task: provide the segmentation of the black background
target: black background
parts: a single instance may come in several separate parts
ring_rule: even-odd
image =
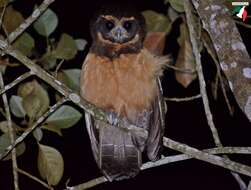
[[[138,176],[133,179],[99,185],[92,189],[168,189],[172,190],[189,189],[220,189],[235,190],[239,189],[238,185],[228,170],[200,161],[192,160],[179,162],[173,163],[156,168],[149,169],[141,172]],[[55,147],[62,153],[65,163],[65,169],[63,178],[56,189],[64,189],[66,181],[70,179],[69,186],[82,183],[102,175],[97,167],[91,152],[89,138],[82,119],[77,125],[69,129],[63,131],[63,138],[46,131],[41,143]],[[168,110],[166,118],[166,126],[165,135],[172,139],[200,149],[214,147],[213,139],[205,117],[202,101],[199,99],[193,101],[180,103],[168,102]],[[51,7],[59,17],[59,25],[56,32],[51,36],[58,39],[62,32],[68,33],[75,38],[83,38],[87,40],[88,44],[85,51],[79,53],[75,59],[63,65],[63,68],[80,68],[85,56],[88,52],[91,42],[89,31],[89,21],[93,13],[102,2],[94,0],[89,1],[77,0],[68,1],[58,0],[51,5]],[[219,97],[215,101],[210,95],[209,97],[216,126],[224,146],[251,146],[251,125],[239,109],[233,97],[230,92],[228,93],[232,104],[235,110],[235,114],[231,117],[228,112],[226,104],[220,90],[219,91]],[[164,90],[164,95],[168,97],[185,97],[198,94],[200,90],[197,79],[186,89],[179,84],[175,80],[173,71],[169,70],[165,72],[162,83]],[[23,169],[30,172],[34,175],[39,176],[37,169],[37,146],[34,139],[31,136],[26,139],[27,148],[25,154],[18,158],[18,165]],[[0,190],[13,190],[11,165],[10,161],[0,162]],[[179,34],[179,29],[180,19],[173,24],[173,29],[167,39],[166,45],[165,54],[171,54],[175,61],[179,47],[176,41]],[[202,57],[203,67],[209,94],[211,94],[211,89],[210,84],[214,77],[216,69],[210,57],[203,50]],[[167,6],[163,5],[162,0],[142,0],[140,1],[132,1],[132,6],[137,3],[139,7],[139,11],[150,9],[166,14]],[[14,3],[14,7],[19,10],[27,17],[31,13],[35,3],[40,4],[42,1],[23,1],[19,0]],[[41,190],[46,189],[36,182],[20,174],[20,186],[21,190]],[[239,27],[240,32],[249,51],[251,49],[250,36],[250,29]],[[24,70],[15,71],[7,70],[5,81],[10,82]],[[251,165],[250,156],[231,156],[234,160]],[[43,47],[45,42],[44,38],[36,35],[36,45]],[[170,155],[175,152],[164,148],[164,155]],[[9,97],[16,90],[12,90],[8,92]],[[29,28],[29,32],[33,33],[33,29]],[[247,181],[250,179],[243,177]]]

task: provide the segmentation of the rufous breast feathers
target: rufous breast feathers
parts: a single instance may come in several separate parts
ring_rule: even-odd
[[[168,58],[164,57],[157,57],[153,55],[145,49],[143,49],[137,54],[122,54],[117,58],[111,59],[95,55],[91,53],[88,55],[83,65],[81,79],[81,95],[89,101],[97,106],[107,110],[115,112],[130,119],[135,114],[149,108],[156,96],[157,88],[156,77],[162,74],[162,66],[168,62]]]

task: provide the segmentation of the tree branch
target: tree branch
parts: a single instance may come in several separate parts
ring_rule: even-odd
[[[16,79],[7,85],[6,84],[3,88],[2,86],[0,90],[0,95],[4,93],[8,90],[10,89],[24,80],[33,75],[33,73],[31,72],[27,72],[20,76]]]
[[[69,100],[68,98],[64,97],[54,105],[44,114],[38,119],[37,120],[32,126],[24,131],[22,135],[17,138],[16,141],[9,146],[5,149],[4,153],[0,154],[0,160],[1,160],[5,157],[20,143],[31,133],[43,122],[46,118],[56,110],[64,103]]]
[[[11,33],[9,34],[8,38],[8,42],[11,43],[27,29],[33,22],[37,20],[37,18],[41,16],[46,10],[50,4],[54,2],[56,0],[44,0],[42,4],[34,10],[32,14],[15,30]]]
[[[187,69],[181,68],[171,65],[168,64],[164,66],[167,68],[169,68],[182,73],[194,74],[196,71],[191,69]]]
[[[83,190],[88,189],[90,188],[106,182],[108,181],[106,177],[102,176],[101,177],[91,180],[82,184],[77,185],[73,187],[68,187],[67,185],[67,190]]]
[[[179,143],[168,138],[164,137],[163,142],[164,140],[164,145],[167,147],[191,156],[194,158],[207,162],[211,163],[211,164],[220,166],[235,172],[243,174],[251,177],[251,167],[246,165],[242,164],[232,161],[229,159],[220,157],[220,156],[211,155],[211,154],[204,152],[189,146],[181,143]]]
[[[194,24],[191,18],[193,17],[191,8],[192,9],[191,5],[189,1],[184,1],[184,7],[186,15],[188,29],[189,29],[190,40],[192,45],[193,53],[195,58],[196,64],[196,68],[198,75],[200,87],[200,91],[202,98],[205,112],[208,124],[210,127],[216,146],[217,146],[221,147],[222,145],[220,141],[218,133],[216,128],[213,122],[213,117],[211,112],[210,109],[208,98],[207,96],[206,85],[203,73],[201,61],[201,57],[200,52],[198,48],[198,44],[196,38],[196,29],[194,26]]]
[[[201,93],[205,111],[206,116],[208,124],[210,127],[214,140],[215,143],[217,147],[222,147],[222,144],[217,130],[215,126],[213,121],[213,117],[211,112],[208,98],[206,89],[206,85],[204,77],[203,72],[201,61],[200,51],[199,50],[199,46],[197,42],[196,25],[193,21],[192,19],[193,17],[192,13],[193,9],[193,7],[189,1],[185,2],[184,0],[184,8],[187,21],[187,25],[189,30],[190,40],[192,44],[193,51],[195,58],[196,64],[196,68],[198,75],[200,87],[200,91]],[[241,179],[239,175],[231,172],[233,176],[237,181],[242,189],[246,189],[245,184]],[[225,159],[228,159],[228,156],[224,156]]]
[[[26,176],[39,183],[45,187],[50,190],[53,190],[53,187],[50,186],[38,178],[21,169],[18,168],[17,171],[22,174]]]
[[[239,106],[249,119],[251,122],[251,88],[250,63],[250,57],[244,44],[242,40],[239,32],[236,26],[235,22],[231,17],[229,13],[229,9],[225,7],[222,1],[212,0],[191,0],[200,17],[203,24],[203,28],[207,31],[212,41],[218,57],[221,67],[229,82],[229,84]]]
[[[3,95],[2,93],[3,104],[4,102],[5,114],[6,114],[8,130],[9,134],[10,142],[13,144],[15,141],[15,133],[13,129],[11,117],[10,110],[7,97],[5,93]],[[14,186],[15,190],[19,190],[19,186],[17,168],[18,168],[17,164],[17,160],[16,151],[15,147],[14,147],[11,152],[12,164],[12,169],[14,181]],[[0,74],[0,87],[2,88],[4,87],[4,83],[1,71]]]
[[[182,98],[168,98],[166,97],[163,99],[167,101],[180,102],[190,101],[201,98],[201,94],[199,94],[194,96]]]
[[[189,154],[181,154],[172,156],[164,157],[159,160],[155,162],[149,162],[145,163],[141,166],[141,170],[143,170],[175,162],[187,160],[193,158],[199,153],[195,153],[188,149],[190,149],[195,150],[203,154],[207,153],[208,155],[212,154],[251,154],[251,147],[225,147],[217,148],[207,149],[200,151],[177,142],[171,140],[166,138],[164,138],[164,146],[165,146],[172,149],[180,151],[183,148],[185,149],[181,152],[189,152]],[[71,186],[67,186],[67,190],[83,190],[88,189],[95,186],[108,181],[103,175],[102,177],[100,177],[78,185],[70,187]],[[206,159],[202,158],[200,159],[207,162],[208,162]],[[176,146],[182,146],[182,147],[177,149]],[[218,155],[216,160],[221,159]],[[204,155],[204,157],[207,157],[207,155]]]
[[[33,61],[28,58],[21,53],[17,50],[13,49],[10,45],[8,46],[4,41],[0,40],[0,49],[2,49],[6,54],[10,55],[18,60],[31,70],[31,72],[38,77],[46,82],[54,88],[65,97],[69,97],[71,101],[83,109],[88,113],[95,117],[97,119],[114,125],[114,124],[110,122],[111,113],[107,112],[102,109],[99,108],[82,98],[77,94],[72,92],[72,90],[70,89],[54,77],[41,68],[39,65],[33,63]],[[117,121],[117,127],[119,127],[129,131],[132,131],[132,133],[136,133],[140,136],[144,138],[148,137],[148,133],[145,129],[137,127],[136,126],[131,124],[127,119],[116,116],[117,117],[113,119]]]

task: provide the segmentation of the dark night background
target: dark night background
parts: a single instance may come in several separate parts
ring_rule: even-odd
[[[91,189],[168,189],[172,190],[191,189],[195,190],[210,189],[217,189],[238,190],[239,186],[228,170],[200,161],[192,159],[187,161],[177,162],[146,170],[141,172],[138,176],[133,179],[99,185]],[[63,131],[63,138],[52,133],[45,131],[42,143],[55,147],[62,153],[65,163],[65,169],[63,178],[56,189],[63,190],[66,182],[70,178],[69,186],[76,185],[98,177],[102,175],[97,167],[92,154],[88,135],[84,125],[83,118],[76,126]],[[168,102],[168,110],[166,118],[166,124],[165,135],[172,139],[200,149],[209,148],[214,147],[213,137],[207,124],[201,99],[180,103]],[[62,32],[68,33],[75,38],[83,38],[88,41],[88,45],[85,51],[78,54],[76,58],[63,66],[63,68],[81,68],[82,63],[91,43],[89,31],[89,21],[94,12],[100,4],[100,1],[94,0],[89,1],[77,0],[68,1],[58,0],[52,4],[51,9],[55,11],[59,18],[59,25],[56,32],[52,36],[58,39]],[[251,146],[251,125],[238,108],[232,95],[228,93],[235,110],[235,114],[231,117],[228,111],[227,106],[219,89],[219,96],[217,101],[210,96],[210,104],[218,131],[224,146]],[[185,97],[195,95],[199,93],[199,89],[198,80],[196,80],[186,89],[179,84],[175,80],[173,71],[167,70],[162,82],[165,97]],[[23,169],[31,173],[36,176],[39,176],[36,162],[38,149],[34,139],[31,136],[26,139],[27,148],[25,154],[18,158],[18,165]],[[11,163],[10,161],[0,162],[0,190],[13,190]],[[173,29],[167,39],[167,43],[165,51],[166,54],[171,54],[175,61],[179,47],[176,41],[179,34],[179,29],[180,19],[173,24]],[[210,57],[203,51],[202,61],[209,94],[211,94],[211,86],[209,85],[214,78],[216,69]],[[165,13],[167,9],[162,0],[142,0],[140,1],[131,1],[139,5],[140,11],[150,9],[160,12]],[[40,4],[41,1],[24,1],[18,0],[13,5],[27,17],[31,13],[35,3]],[[39,184],[20,174],[20,190],[39,190],[45,189]],[[247,28],[239,27],[243,39],[248,50],[251,50],[251,32]],[[243,155],[241,156],[230,156],[234,160],[251,165],[250,157]],[[19,74],[15,71],[7,70],[6,76],[10,76],[5,81],[11,81]],[[168,149],[164,149],[164,155],[170,155],[176,153]],[[43,43],[42,37],[37,36],[36,43]],[[244,177],[246,182],[250,179]],[[251,14],[251,10],[248,10],[248,14]],[[32,33],[32,27],[28,30]],[[14,91],[9,91],[9,95]]]

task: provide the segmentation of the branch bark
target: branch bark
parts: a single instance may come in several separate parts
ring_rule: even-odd
[[[48,6],[56,0],[44,0],[42,4],[34,10],[32,14],[20,25],[17,29],[10,34],[9,35],[7,39],[7,42],[11,43],[23,33],[31,24],[39,18],[42,14],[43,13],[47,10]]]
[[[143,164],[141,168],[141,170],[149,169],[155,167],[175,162],[187,160],[193,158],[194,158],[199,155],[198,152],[202,154],[204,156],[200,156],[200,160],[202,160],[208,162],[209,158],[208,159],[208,155],[215,154],[251,154],[251,147],[226,147],[207,149],[201,151],[196,149],[172,140],[167,138],[164,138],[164,146],[184,153],[186,154],[181,154],[172,156],[164,157],[159,160],[155,162],[148,162]],[[78,185],[72,186],[67,186],[66,190],[84,190],[98,185],[102,183],[109,181],[103,176]],[[215,161],[210,162],[210,163],[215,162],[222,159],[225,161],[226,159],[219,157],[220,156],[215,156]],[[224,167],[222,161],[220,161],[219,164],[214,164]],[[236,171],[238,171],[238,168],[235,168]],[[245,168],[247,166],[241,165]],[[235,163],[231,163],[234,165],[235,167]],[[227,159],[227,161],[226,162],[230,160]]]
[[[33,75],[32,72],[27,72],[20,76],[16,79],[7,85],[6,85],[0,89],[0,95],[4,93],[16,85],[28,78]]]
[[[15,141],[15,137],[16,135],[13,128],[12,123],[11,117],[10,110],[8,102],[7,96],[4,92],[4,94],[2,94],[2,98],[4,103],[5,113],[6,114],[8,130],[10,141],[13,144]],[[14,188],[15,190],[19,190],[19,183],[17,169],[18,169],[17,160],[16,150],[14,146],[11,152],[12,164],[12,169],[14,181]],[[1,71],[0,74],[0,88],[2,88],[4,87],[4,83]]]
[[[208,124],[210,127],[214,140],[215,143],[217,147],[222,147],[222,144],[216,127],[213,120],[213,116],[211,112],[208,98],[206,89],[206,85],[203,73],[199,48],[199,44],[197,43],[198,39],[197,40],[196,26],[194,23],[193,18],[194,18],[192,14],[193,8],[190,2],[190,1],[185,2],[184,0],[184,8],[186,15],[187,23],[189,31],[190,39],[192,44],[193,52],[195,57],[196,63],[196,68],[198,75],[200,87],[200,91],[201,93],[205,111],[206,116]],[[238,174],[231,172],[232,176],[236,179],[239,184],[241,189],[247,189],[246,185]],[[225,159],[228,159],[228,156],[224,156]]]
[[[213,43],[220,62],[220,65],[229,82],[229,85],[240,107],[249,119],[251,122],[251,64],[250,57],[242,40],[234,21],[230,16],[229,11],[221,1],[213,0],[192,0],[192,2],[199,15],[201,19],[203,24],[203,28],[207,31],[211,38]]]
[[[56,110],[64,103],[69,100],[67,99],[69,98],[65,98],[65,97],[60,100],[54,105],[44,114],[35,122],[34,123],[31,127],[25,130],[22,134],[22,135],[17,138],[14,143],[13,143],[5,149],[4,153],[0,154],[0,160],[1,160],[5,157],[20,143],[31,133],[43,122],[46,118]]]
[[[71,101],[99,120],[109,123],[110,119],[110,113],[103,110],[90,103],[84,99],[82,98],[77,94],[72,92],[72,90],[70,89],[54,77],[44,70],[41,67],[25,56],[20,52],[17,50],[13,49],[11,45],[6,44],[6,42],[2,40],[0,40],[0,49],[1,49],[7,54],[15,58],[25,65],[25,66],[29,68],[31,73],[32,73],[50,85],[65,97],[69,97]],[[137,133],[140,137],[146,138],[148,134],[148,133],[145,129],[137,127],[133,125],[128,121],[124,118],[116,117],[117,125],[119,127],[125,129],[129,131],[133,131],[133,133]]]

